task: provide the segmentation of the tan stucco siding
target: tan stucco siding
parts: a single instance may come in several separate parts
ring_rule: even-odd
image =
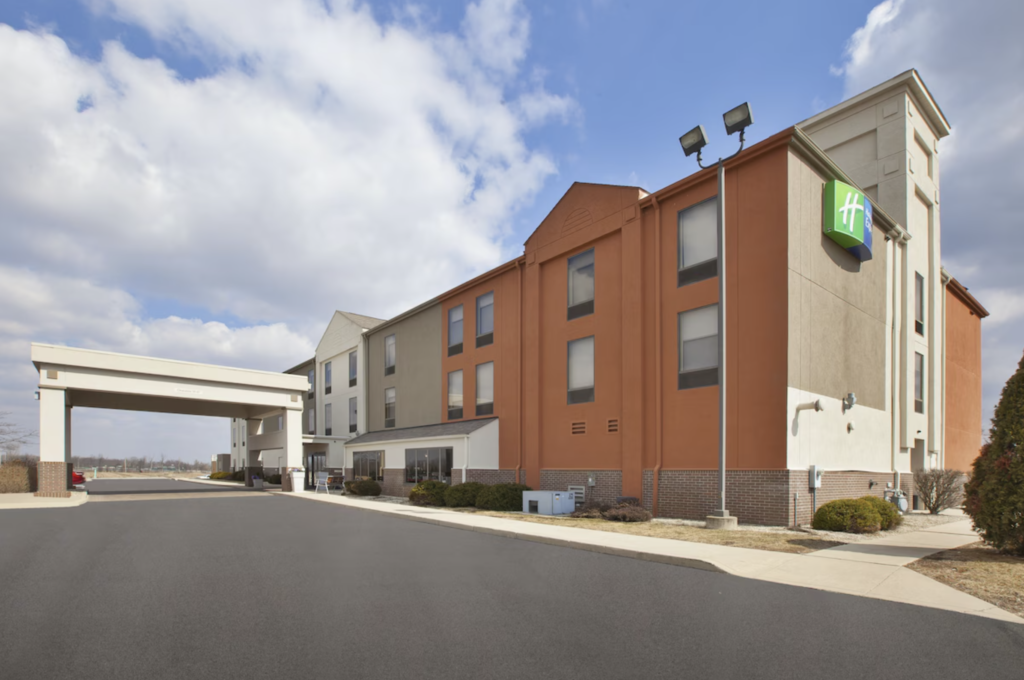
[[[437,304],[369,334],[366,367],[368,392],[367,397],[368,431],[384,430],[384,390],[389,387],[396,387],[396,427],[401,428],[440,423],[442,419],[442,406],[438,396],[441,391],[441,336],[442,320],[441,305]],[[391,334],[396,335],[396,369],[393,375],[384,375],[384,339]]]

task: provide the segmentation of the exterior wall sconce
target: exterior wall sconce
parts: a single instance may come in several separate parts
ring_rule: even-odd
[[[855,393],[851,392],[842,400],[844,413],[852,409],[856,403],[856,397]]]

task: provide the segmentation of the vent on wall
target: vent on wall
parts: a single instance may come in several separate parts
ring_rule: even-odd
[[[619,419],[608,419],[608,433],[615,433],[619,432]]]
[[[586,433],[586,422],[573,422],[571,425],[571,433],[574,435],[581,435]]]

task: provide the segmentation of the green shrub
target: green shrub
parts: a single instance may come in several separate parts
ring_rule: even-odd
[[[445,505],[449,507],[472,507],[476,505],[478,493],[487,486],[478,482],[467,482],[461,484],[455,485],[448,488],[444,497]]]
[[[641,506],[634,503],[625,502],[615,506],[603,512],[603,518],[609,521],[626,522],[649,522],[652,518],[652,514]]]
[[[380,484],[373,480],[367,479],[353,482],[351,486],[351,493],[360,496],[380,496],[382,492]]]
[[[893,529],[903,523],[903,516],[894,504],[876,496],[865,496],[860,499],[868,503],[879,513],[881,520],[880,530],[887,531]]]
[[[355,495],[354,487],[355,481],[347,480],[343,482],[344,489],[346,493]]]
[[[29,493],[37,490],[35,482],[36,476],[35,465],[26,459],[20,458],[13,458],[0,465],[0,493]]]
[[[234,481],[243,482],[245,481],[245,470],[238,470],[230,474],[231,475],[230,479]]]
[[[522,492],[532,490],[527,485],[508,483],[502,483],[483,488],[479,491],[476,501],[476,508],[495,511],[522,511]]]
[[[210,480],[218,480],[231,479],[233,474],[232,472],[224,471],[218,471],[210,474]]]
[[[989,435],[990,443],[985,445],[973,463],[971,477],[965,489],[964,508],[985,541],[1002,552],[1024,557],[1024,358],[1022,358],[1015,373],[1005,384],[993,419]]]
[[[265,482],[269,484],[280,485],[282,482],[282,478],[281,474],[271,474],[265,476]]]
[[[840,499],[825,504],[816,511],[812,523],[812,527],[818,530],[848,532],[853,533],[873,533],[880,530],[882,519],[879,513],[872,504],[860,499]]]
[[[412,488],[409,495],[409,501],[415,505],[428,506],[445,506],[445,493],[450,487],[446,484],[442,482],[434,480],[424,480]]]

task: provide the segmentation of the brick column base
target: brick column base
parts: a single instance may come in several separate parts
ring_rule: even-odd
[[[49,461],[40,461],[37,468],[38,482],[38,489],[34,495],[39,497],[66,498],[71,497],[69,481],[72,467],[70,463]]]

